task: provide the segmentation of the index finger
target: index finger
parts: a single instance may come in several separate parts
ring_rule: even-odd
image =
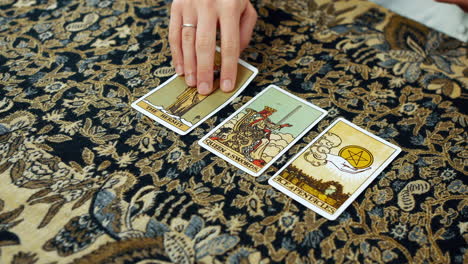
[[[230,92],[234,89],[236,81],[237,71],[237,67],[240,49],[240,31],[239,26],[240,18],[240,14],[232,14],[232,10],[236,10],[236,8],[225,8],[221,13],[220,18],[221,40],[221,83],[221,90],[225,92]],[[238,4],[238,1],[232,1],[233,4]]]
[[[197,67],[197,80],[198,84],[197,87],[200,94],[207,95],[213,91],[213,70],[214,58],[216,43],[216,23],[217,19],[214,11],[210,7],[206,7],[200,12],[207,12],[203,15],[199,14],[199,19],[196,36],[196,45]]]
[[[169,28],[169,42],[172,56],[173,64],[178,75],[183,75],[184,71],[183,64],[183,57],[181,45],[181,30],[182,22],[181,5],[180,1],[174,1],[171,7],[171,12]]]

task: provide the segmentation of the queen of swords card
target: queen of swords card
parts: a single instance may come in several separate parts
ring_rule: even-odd
[[[259,94],[221,124],[210,132],[200,141],[201,145],[241,169],[254,176],[258,176],[319,121],[326,115],[326,111],[277,87],[272,85]]]

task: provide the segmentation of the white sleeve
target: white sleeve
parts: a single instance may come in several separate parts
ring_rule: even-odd
[[[468,14],[461,10],[457,5],[437,2],[433,0],[370,0],[394,12],[419,22],[429,27],[444,33],[460,40],[464,42],[468,42]]]

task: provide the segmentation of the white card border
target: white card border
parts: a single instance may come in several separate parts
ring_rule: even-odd
[[[255,177],[259,176],[263,173],[280,157],[300,139],[316,125],[320,121],[327,115],[327,111],[309,102],[282,89],[275,85],[270,85],[262,91],[236,111],[227,118],[221,123],[213,129],[208,132],[203,138],[198,141],[199,145],[210,151],[216,155],[221,158],[245,172]],[[313,123],[303,130],[304,131],[300,134],[290,143],[277,155],[258,172],[254,173],[228,158],[226,156],[207,145],[203,141],[206,139],[215,131],[225,124],[227,121],[231,119],[247,107],[263,94],[270,89],[275,89],[319,111],[321,114]]]
[[[179,76],[176,74],[160,85],[154,89],[153,89],[137,100],[132,103],[131,107],[147,116],[160,124],[181,135],[186,135],[220,110],[230,103],[248,86],[258,73],[258,69],[241,59],[237,62],[252,72],[252,74],[236,92],[225,102],[202,119],[185,131],[183,131],[174,126],[162,119],[156,116],[137,105],[141,101],[148,96],[153,93],[160,89],[161,89],[173,80]],[[219,52],[219,46],[215,49]]]
[[[401,152],[401,148],[391,143],[386,141],[362,128],[343,118],[338,118],[324,130],[314,139],[298,153],[292,158],[277,172],[268,181],[269,184],[291,198],[324,217],[330,220],[335,220],[374,180],[399,154]],[[333,127],[339,122],[343,122],[360,131],[378,141],[395,149],[391,156],[358,188],[338,209],[333,215],[320,208],[310,203],[306,200],[273,181],[281,172],[295,160],[314,143]]]

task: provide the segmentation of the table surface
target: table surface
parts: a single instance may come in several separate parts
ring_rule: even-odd
[[[367,1],[257,1],[259,17],[251,45],[242,53],[242,58],[259,69],[259,75],[235,101],[186,136],[179,136],[130,108],[131,103],[170,77],[174,72],[170,65],[171,57],[167,39],[169,1],[62,1],[4,0],[0,5],[0,217],[0,263],[139,263],[167,263],[349,263],[354,262],[423,263],[466,263],[468,238],[467,155],[466,147],[468,64],[466,45]],[[402,152],[336,221],[329,221],[272,188],[267,181],[281,166],[339,116],[343,117],[402,148]],[[275,84],[327,110],[330,114],[259,178],[251,177],[200,147],[197,142],[204,134],[270,84]]]

